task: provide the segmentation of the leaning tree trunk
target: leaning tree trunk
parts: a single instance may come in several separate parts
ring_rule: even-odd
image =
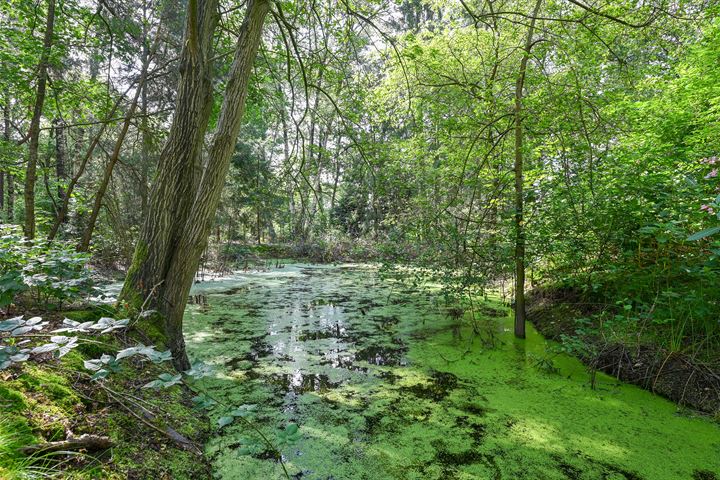
[[[131,266],[129,270],[119,299],[137,309],[150,294],[155,293],[149,304],[161,311],[162,307],[157,300],[163,298],[164,279],[196,194],[201,172],[202,147],[213,105],[212,78],[212,40],[218,20],[218,0],[190,0],[180,61],[180,76],[175,113],[167,140],[159,158],[157,174],[151,189],[147,214],[140,232]]]
[[[183,315],[194,276],[198,268],[201,256],[206,247],[221,195],[233,150],[240,130],[251,71],[262,36],[263,23],[270,6],[269,0],[250,0],[239,36],[216,131],[209,150],[208,159],[198,190],[193,202],[190,215],[185,223],[179,243],[174,250],[169,270],[164,280],[164,306],[165,330],[176,368],[183,371],[189,367],[182,331]]]
[[[514,334],[518,338],[525,338],[525,323],[526,319],[525,296],[525,246],[526,238],[524,222],[524,198],[523,185],[524,181],[523,154],[523,115],[522,102],[527,66],[533,44],[533,38],[536,19],[543,0],[537,0],[528,29],[516,84],[514,113],[515,131],[515,160],[514,164],[515,194],[515,214],[514,218],[515,232],[515,314]]]
[[[52,45],[55,16],[55,0],[48,0],[48,11],[43,43],[43,48],[38,66],[38,76],[37,93],[29,131],[29,151],[25,182],[24,196],[25,202],[25,237],[31,239],[35,237],[35,189],[40,129],[40,122],[46,93],[47,73],[50,50]]]

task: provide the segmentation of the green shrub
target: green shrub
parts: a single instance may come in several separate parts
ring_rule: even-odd
[[[89,258],[87,254],[75,252],[71,245],[59,242],[52,243],[26,240],[15,227],[3,226],[0,229],[0,308],[16,303],[20,298],[46,306],[54,303],[57,308],[65,303],[86,297],[94,292],[93,284],[87,264]]]

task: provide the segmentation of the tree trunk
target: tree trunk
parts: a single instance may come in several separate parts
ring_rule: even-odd
[[[148,181],[150,164],[151,148],[151,135],[149,130],[148,113],[148,85],[146,81],[142,86],[140,110],[142,116],[140,125],[141,135],[141,143],[142,149],[141,153],[140,180],[138,187],[138,192],[141,201],[140,218],[144,218],[147,211],[148,203]],[[142,44],[142,62],[144,63],[150,55],[150,47],[146,39]],[[143,19],[147,20],[148,7],[149,1],[143,2]],[[147,21],[143,21],[143,35],[145,39],[149,33],[148,30]]]
[[[58,184],[57,191],[59,201],[63,201],[65,194],[65,189],[64,185],[66,178],[66,154],[67,148],[65,132],[66,127],[62,119],[57,118],[54,122],[55,137],[56,145],[55,151],[56,155],[56,175]]]
[[[159,157],[157,175],[151,189],[147,214],[140,232],[133,259],[119,299],[138,308],[153,291],[155,297],[149,302],[155,309],[162,310],[156,299],[163,298],[163,281],[168,271],[174,250],[189,215],[201,173],[202,146],[213,105],[211,52],[213,35],[218,21],[218,0],[190,0],[180,61],[180,78],[178,88],[176,110],[166,143]]]
[[[3,106],[3,139],[8,145],[10,141],[10,104],[9,95],[6,95],[6,100]],[[5,183],[6,177],[5,172],[0,171],[0,215],[5,205]],[[7,175],[9,184],[10,177],[9,172]]]
[[[515,318],[514,333],[517,338],[525,338],[525,322],[526,318],[525,299],[525,243],[526,239],[524,224],[524,198],[523,185],[524,181],[523,136],[523,113],[522,104],[527,65],[533,44],[533,39],[536,19],[543,0],[537,0],[529,25],[520,66],[518,77],[516,82],[514,115],[515,131],[515,159],[514,163],[515,195],[515,214],[514,218],[515,230]]]
[[[169,270],[164,280],[165,301],[162,312],[165,318],[165,330],[176,368],[183,371],[189,367],[182,331],[183,316],[193,278],[197,270],[202,253],[205,249],[224,185],[232,153],[240,130],[251,71],[261,39],[264,20],[270,6],[269,0],[250,0],[239,36],[216,131],[210,146],[207,165],[204,172],[188,218],[182,230],[180,241],[174,251]]]
[[[138,83],[132,102],[126,114],[121,131],[115,143],[114,149],[104,171],[103,177],[96,193],[92,211],[86,228],[76,250],[83,252],[87,251],[91,240],[99,213],[102,206],[104,196],[110,181],[115,166],[119,158],[121,149],[138,105],[140,95],[143,90],[145,84],[151,56],[147,56],[143,64]],[[160,33],[158,32],[155,43],[156,47],[160,37]]]
[[[7,221],[11,224],[14,220],[14,211],[15,189],[15,183],[13,175],[9,174],[7,176]]]
[[[90,159],[101,139],[106,129],[110,119],[114,116],[122,101],[124,95],[119,96],[108,115],[106,121],[102,123],[101,127],[93,139],[78,167],[76,172],[71,179],[64,195],[54,223],[48,236],[48,240],[53,241],[61,225],[65,220],[67,216],[69,207],[69,202],[75,187],[82,176]]]
[[[47,73],[50,52],[52,45],[55,16],[55,0],[48,0],[48,11],[43,43],[43,48],[38,66],[37,85],[37,92],[34,109],[29,132],[29,151],[24,193],[25,205],[25,238],[31,239],[35,237],[35,189],[40,129],[40,123],[46,93]]]

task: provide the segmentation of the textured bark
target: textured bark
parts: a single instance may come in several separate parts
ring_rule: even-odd
[[[56,156],[56,175],[58,183],[58,197],[61,202],[64,200],[65,192],[64,183],[66,179],[66,156],[67,146],[65,133],[66,129],[64,121],[61,119],[55,119],[54,124],[56,146],[55,150]]]
[[[175,114],[166,143],[159,157],[157,173],[151,189],[148,210],[140,232],[131,267],[128,272],[120,299],[138,307],[153,291],[154,297],[149,304],[162,311],[157,299],[163,298],[163,281],[168,270],[173,253],[183,229],[196,193],[201,171],[202,146],[213,104],[212,89],[212,39],[218,20],[218,0],[196,0],[189,3],[185,31],[185,39],[180,61],[180,76]]]
[[[515,159],[514,163],[515,195],[515,214],[514,218],[515,228],[515,312],[514,333],[517,338],[525,338],[526,307],[525,296],[525,246],[526,238],[524,224],[524,198],[523,185],[524,181],[523,134],[523,114],[522,102],[527,66],[532,48],[536,19],[543,0],[537,0],[533,12],[528,29],[516,83],[514,112],[515,134]]]
[[[11,223],[14,221],[14,210],[15,188],[15,184],[13,175],[9,174],[7,176],[7,221]]]
[[[162,312],[165,319],[165,329],[176,368],[183,370],[189,367],[182,332],[183,316],[190,288],[202,254],[205,249],[220,199],[231,157],[241,125],[247,94],[247,89],[255,57],[261,40],[263,23],[270,7],[269,0],[250,0],[239,36],[216,131],[210,146],[207,164],[191,209],[190,215],[185,223],[179,243],[174,250],[169,270],[164,280],[164,299]]]
[[[43,48],[38,66],[37,85],[37,91],[34,108],[29,131],[29,151],[24,191],[25,207],[25,237],[31,239],[35,237],[35,189],[40,129],[40,122],[46,93],[47,73],[50,52],[52,45],[55,17],[55,0],[48,0],[48,11],[43,43]]]
[[[10,112],[9,95],[6,95],[6,100],[3,106],[3,139],[6,143],[10,143]],[[5,184],[6,176],[5,172],[0,172],[0,214],[5,205]],[[8,184],[10,181],[10,175],[8,172],[7,177]]]

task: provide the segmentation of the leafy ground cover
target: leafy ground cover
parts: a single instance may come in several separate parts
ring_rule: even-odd
[[[91,380],[93,372],[87,365],[94,359],[114,353],[137,339],[138,332],[119,334],[115,332],[91,336],[81,334],[79,344],[60,359],[52,352],[34,355],[32,360],[14,364],[0,371],[0,479],[49,478],[90,479],[186,479],[209,478],[208,466],[200,452],[181,448],[159,430],[168,427],[201,444],[210,430],[203,414],[194,408],[191,392],[178,386],[160,390],[141,388],[149,381],[168,368],[135,358],[101,383]],[[22,452],[23,447],[73,438],[84,434],[107,436],[113,445],[111,449],[95,452],[77,451],[27,455]],[[96,321],[108,312],[104,310],[58,312],[42,318],[45,331],[67,327],[62,319],[69,318],[81,323]]]

